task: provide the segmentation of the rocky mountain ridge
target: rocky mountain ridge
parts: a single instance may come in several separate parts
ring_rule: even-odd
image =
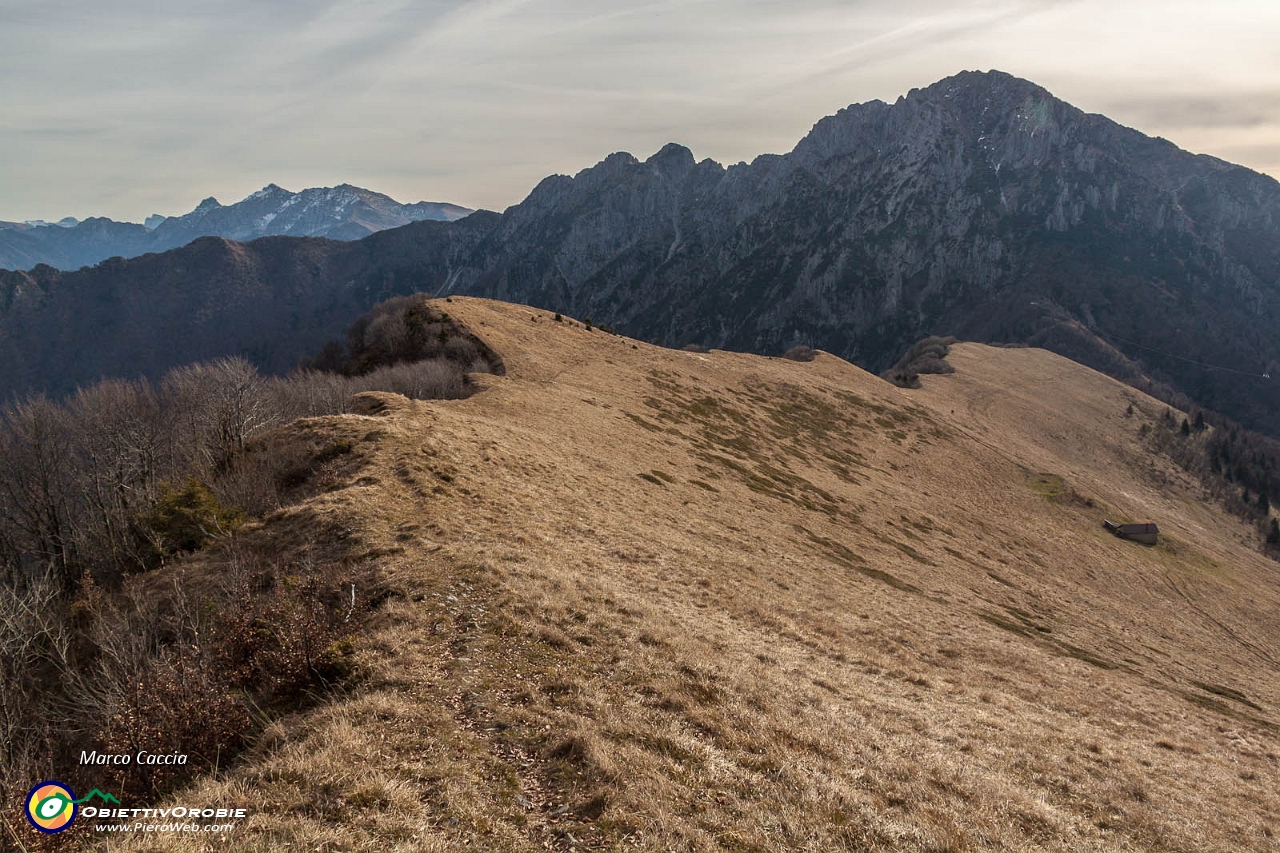
[[[114,370],[154,371],[158,363],[135,357],[158,328],[182,329],[157,345],[167,360],[208,356],[210,342],[261,357],[270,368],[287,367],[321,336],[336,337],[349,319],[337,306],[364,308],[387,295],[419,291],[481,295],[589,317],[646,340],[778,354],[796,343],[809,343],[879,372],[925,334],[950,334],[968,340],[1039,345],[1123,378],[1151,376],[1252,427],[1280,435],[1280,388],[1274,381],[1280,357],[1280,183],[1212,157],[1198,156],[1062,102],[1037,85],[999,72],[965,72],[886,104],[878,101],[848,107],[818,122],[792,152],[725,167],[672,143],[644,161],[620,152],[573,176],[548,176],[522,202],[501,214],[479,213],[457,223],[419,223],[346,244],[262,242],[185,250],[168,258],[67,275],[47,270],[0,278],[0,328],[14,331],[15,377],[4,390],[62,388],[109,371],[98,358],[69,370],[65,353],[81,340],[61,327],[58,350],[26,333],[117,292],[145,301],[150,319],[119,340],[102,339]],[[209,305],[221,324],[246,325],[205,335],[196,305]],[[181,288],[161,288],[174,266],[188,270]],[[227,292],[239,294],[241,315],[226,313]]]
[[[482,244],[468,270],[454,272],[453,291],[524,301],[594,317],[651,340],[777,353],[796,343],[811,343],[878,371],[924,334],[953,334],[965,339],[1038,344],[1119,375],[1147,372],[1177,385],[1204,404],[1277,429],[1280,395],[1265,377],[1280,364],[1280,346],[1270,331],[1280,322],[1280,186],[1272,179],[1208,156],[1198,156],[1066,104],[1030,82],[996,72],[961,74],[889,103],[857,104],[820,121],[791,153],[724,168],[672,144],[644,162],[618,154],[575,176],[546,179]]]
[[[57,222],[0,223],[0,268],[29,269],[41,263],[61,269],[76,269],[113,257],[130,257],[177,248],[203,236],[217,236],[242,241],[277,235],[355,240],[376,232],[423,220],[454,221],[473,211],[456,205],[434,202],[400,203],[383,194],[347,184],[290,192],[273,183],[233,204],[224,206],[211,196],[186,215],[168,217],[153,214],[142,224],[115,221],[101,216],[79,221],[69,217]]]

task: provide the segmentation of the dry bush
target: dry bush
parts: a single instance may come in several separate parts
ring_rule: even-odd
[[[156,388],[145,382],[108,381],[80,391],[63,404],[38,396],[0,409],[0,581],[15,586],[27,575],[51,572],[70,590],[85,572],[106,585],[117,585],[125,575],[155,567],[159,557],[193,549],[192,544],[162,543],[157,537],[157,503],[174,498],[163,487],[196,479],[230,509],[239,507],[255,516],[279,509],[295,486],[315,472],[316,463],[298,443],[259,441],[273,428],[297,418],[349,413],[355,393],[374,390],[398,393],[414,399],[458,399],[473,392],[462,367],[489,369],[499,359],[473,338],[441,320],[435,349],[442,354],[425,360],[388,364],[356,377],[306,370],[285,378],[265,378],[244,359],[226,359],[174,369]],[[375,329],[379,353],[398,340],[392,319],[384,319]],[[215,523],[200,543],[216,538],[226,526]]]
[[[273,574],[257,582],[271,585],[268,591],[253,593],[245,589],[220,628],[217,655],[232,684],[254,693],[264,705],[296,704],[308,690],[342,680],[346,673],[352,646],[343,612],[341,590],[313,575]],[[353,610],[356,603],[353,596],[349,603]]]
[[[444,359],[435,359],[411,363],[404,363],[377,368],[372,372],[351,380],[351,394],[363,391],[387,391],[401,394],[411,399],[458,399],[468,395],[469,390],[463,374],[455,362]]]
[[[319,356],[303,365],[308,368],[352,376],[368,374],[380,368],[400,364],[442,359],[473,372],[490,372],[501,375],[505,371],[501,358],[477,337],[450,318],[448,314],[432,307],[425,293],[391,299],[377,305],[367,313],[357,318],[348,329],[345,347],[337,342],[328,343]]]
[[[29,787],[33,779],[58,778],[78,784],[67,777],[67,768],[77,766],[78,750],[95,748],[97,726],[115,713],[124,686],[154,651],[154,636],[136,616],[146,609],[119,608],[87,577],[72,600],[52,578],[30,583],[22,590],[0,589],[0,710],[0,745],[4,760],[0,762],[0,799],[11,800]]]
[[[180,753],[188,755],[188,764],[110,768],[117,791],[151,797],[233,757],[273,713],[292,711],[307,704],[350,674],[351,639],[368,613],[372,574],[345,568],[340,560],[321,571],[310,560],[292,561],[260,549],[267,539],[223,548],[210,567],[213,575],[196,583],[175,574],[170,585],[158,588],[147,576],[133,576],[118,593],[107,592],[87,578],[71,600],[56,582],[30,586],[25,592],[0,591],[0,798],[18,797],[35,778],[59,778],[75,787],[101,785],[104,767],[78,767],[80,751],[107,753]]]
[[[135,754],[141,750],[154,754],[180,753],[189,756],[187,765],[160,765],[130,764],[120,777],[121,787],[126,793],[153,795],[178,781],[224,762],[244,745],[247,734],[252,731],[251,709],[246,699],[229,691],[227,682],[210,661],[196,652],[176,652],[146,661],[125,687],[114,711],[97,737],[101,752]]]
[[[291,489],[306,481],[313,472],[312,457],[307,448],[291,442],[273,442],[256,437],[246,448],[245,452],[235,457],[213,486],[219,500],[229,506],[237,507],[251,517],[264,517],[289,503],[287,496]]]
[[[782,357],[791,360],[801,362],[811,362],[815,357],[815,352],[811,346],[805,345],[798,345],[791,348],[784,353]]]
[[[291,419],[348,413],[351,394],[350,379],[340,374],[311,369],[297,371],[286,377],[272,378],[269,382],[270,392],[284,418]]]
[[[234,598],[208,593],[198,606],[190,602],[182,584],[160,597],[142,572],[160,561],[228,537],[243,517],[225,498],[233,491],[255,508],[252,478],[236,478],[256,468],[247,462],[257,433],[274,420],[265,386],[240,364],[177,373],[158,393],[143,384],[112,383],[87,389],[63,405],[40,398],[7,407],[0,418],[0,717],[0,796],[7,802],[25,791],[33,778],[62,778],[75,786],[81,782],[77,759],[80,750],[185,752],[191,764],[154,773],[148,767],[121,781],[125,790],[152,793],[233,754],[248,731],[254,695],[270,703],[304,700],[304,692],[342,675],[343,649],[328,628],[338,621],[335,587],[324,601],[308,597],[316,588],[293,589],[289,603],[260,604],[256,594]],[[267,475],[272,496],[287,492],[291,442],[283,436],[253,460]],[[300,447],[306,477],[351,450],[351,445],[330,440],[324,447]],[[210,665],[219,655],[253,663],[253,673],[269,673],[262,690]],[[246,623],[271,636],[275,644],[248,655],[238,651]],[[214,479],[212,488],[191,477],[182,488],[165,487],[163,479],[194,465]],[[199,377],[211,378],[216,392],[210,400],[198,400]],[[247,606],[255,614],[251,623],[242,618]],[[170,410],[184,414],[182,419],[165,419]]]
[[[151,544],[139,526],[138,516],[158,500],[160,484],[175,473],[172,427],[160,397],[148,381],[110,380],[78,391],[66,404],[75,452],[78,487],[82,502],[81,513],[94,522],[78,524],[84,572],[101,580],[111,580],[121,574],[146,568],[152,554]]]
[[[0,790],[16,790],[52,764],[45,746],[63,720],[50,700],[54,694],[44,688],[50,679],[58,679],[68,668],[73,646],[69,622],[65,617],[60,583],[50,579],[32,580],[21,589],[6,586],[0,587]]]
[[[5,561],[5,577],[11,583],[18,583],[24,568],[34,565],[51,572],[67,586],[74,584],[80,570],[74,525],[72,521],[77,495],[74,480],[76,471],[72,436],[66,410],[42,396],[8,405],[4,411],[0,433],[0,538],[4,542],[0,554]]]
[[[951,345],[957,341],[953,336],[931,336],[914,343],[895,365],[880,376],[900,387],[909,388],[920,388],[919,374],[948,374],[954,372],[954,367],[945,361]]]

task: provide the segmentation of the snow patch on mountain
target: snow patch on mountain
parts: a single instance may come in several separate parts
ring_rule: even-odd
[[[387,196],[347,184],[291,192],[273,183],[226,207],[210,195],[189,213],[171,218],[153,214],[141,225],[94,218],[80,222],[70,217],[59,222],[0,223],[0,233],[20,235],[0,240],[0,269],[29,269],[40,263],[71,270],[115,256],[129,257],[176,248],[210,235],[244,242],[266,236],[311,236],[353,241],[380,231],[424,220],[454,221],[473,212],[455,205],[429,202],[402,204]]]

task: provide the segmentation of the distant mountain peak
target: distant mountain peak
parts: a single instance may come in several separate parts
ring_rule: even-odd
[[[619,151],[610,154],[606,157],[598,164],[597,168],[602,168],[609,170],[634,166],[639,164],[639,160],[629,152]]]
[[[1003,71],[994,69],[986,71],[974,70],[964,70],[921,88],[913,88],[906,97],[916,94],[946,94],[961,90],[978,91],[999,91],[1051,95],[1048,91],[1034,82]]]
[[[1045,88],[1031,81],[1000,71],[964,71],[921,89],[914,89],[907,97],[938,102],[952,101],[962,108],[979,107],[1006,107],[1030,101],[1037,102],[1049,101],[1068,106]]]
[[[53,222],[38,219],[32,220],[26,220],[19,224],[34,228],[51,227],[72,228],[79,224],[80,221],[74,217],[68,216]]]
[[[247,196],[243,201],[257,200],[266,198],[283,193],[293,195],[274,183],[270,183],[261,189]]]
[[[644,163],[659,168],[665,172],[670,171],[681,173],[687,172],[695,166],[696,162],[692,152],[687,146],[672,142],[665,145]]]
[[[240,201],[226,206],[210,195],[190,212],[179,216],[150,215],[141,226],[93,216],[82,223],[64,219],[58,226],[38,227],[21,223],[0,223],[0,268],[29,269],[42,262],[64,269],[73,269],[116,256],[129,257],[176,248],[201,237],[221,237],[243,242],[266,236],[319,236],[351,241],[379,231],[423,220],[453,221],[470,214],[472,210],[454,205],[432,202],[401,204],[388,196],[346,183],[333,187],[307,188],[295,194],[271,182]]]

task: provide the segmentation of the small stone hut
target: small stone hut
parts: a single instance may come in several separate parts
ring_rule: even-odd
[[[1154,523],[1129,523],[1123,524],[1104,519],[1103,525],[1117,537],[1138,542],[1147,545],[1153,545],[1157,544],[1158,526]]]

